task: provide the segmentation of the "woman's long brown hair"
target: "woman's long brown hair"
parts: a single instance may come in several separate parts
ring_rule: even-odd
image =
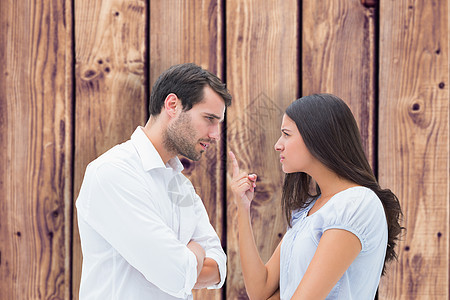
[[[402,213],[398,198],[388,189],[382,189],[379,185],[368,162],[364,152],[358,127],[351,111],[344,101],[332,94],[315,94],[295,100],[286,110],[286,115],[295,122],[307,148],[313,156],[339,176],[368,188],[374,191],[383,204],[388,226],[388,240],[385,261],[382,274],[384,275],[387,262],[397,258],[395,247],[399,236],[403,229],[399,223]],[[287,222],[291,227],[291,216],[293,210],[307,207],[315,197],[321,194],[320,189],[316,184],[315,193],[311,192],[312,177],[305,173],[304,172],[286,174],[282,194],[282,203]]]

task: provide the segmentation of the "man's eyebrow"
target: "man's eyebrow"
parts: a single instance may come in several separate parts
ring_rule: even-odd
[[[215,119],[218,119],[219,121],[223,121],[221,117],[211,113],[206,113],[204,114]]]

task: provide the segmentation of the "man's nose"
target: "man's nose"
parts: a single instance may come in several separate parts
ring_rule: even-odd
[[[216,125],[218,126],[213,126],[211,130],[210,131],[209,136],[210,138],[215,140],[218,141],[220,140],[220,125]]]

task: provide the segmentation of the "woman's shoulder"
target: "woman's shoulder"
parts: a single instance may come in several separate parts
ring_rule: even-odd
[[[373,249],[387,231],[387,225],[383,205],[375,192],[368,188],[360,186],[356,186],[343,191],[335,195],[329,202],[321,217],[316,220],[316,227],[322,231],[333,228],[338,228],[347,230],[355,234],[360,240],[363,247],[363,252]],[[384,230],[379,229],[384,228]]]
[[[326,208],[326,213],[335,214],[343,214],[349,217],[352,216],[365,219],[368,215],[377,214],[379,215],[384,214],[384,209],[381,201],[373,190],[369,188],[361,186],[355,186],[340,192],[330,199],[330,205]]]
[[[347,202],[355,204],[357,203],[361,205],[361,204],[369,206],[376,206],[381,205],[381,201],[378,197],[374,191],[369,188],[362,186],[354,186],[342,191],[338,193],[332,198],[333,202],[337,204],[341,203],[343,204]]]
[[[327,220],[332,223],[358,223],[360,226],[364,224],[373,222],[379,219],[384,219],[384,209],[380,199],[378,197],[375,192],[368,188],[361,186],[354,186],[338,193],[334,196],[317,212],[322,218]]]

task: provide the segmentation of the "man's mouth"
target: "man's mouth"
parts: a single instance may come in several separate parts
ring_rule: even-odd
[[[208,143],[204,143],[200,142],[200,144],[203,148],[205,152],[209,146],[209,144]]]

